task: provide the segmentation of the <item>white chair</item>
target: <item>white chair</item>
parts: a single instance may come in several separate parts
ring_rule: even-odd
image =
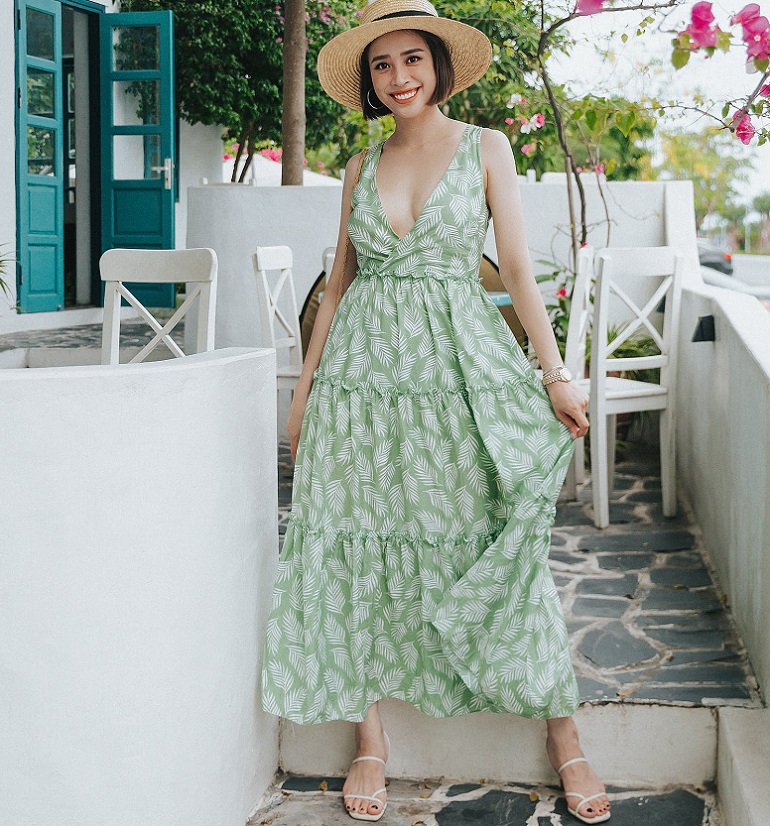
[[[328,278],[331,272],[335,258],[336,252],[336,246],[329,246],[322,251],[322,268]]]
[[[170,335],[173,330],[194,304],[198,303],[196,353],[214,350],[217,261],[215,251],[208,249],[170,250],[110,249],[101,256],[99,264],[101,278],[105,285],[101,364],[119,365],[120,308],[123,299],[132,305],[156,335],[128,363],[142,362],[162,341],[176,358],[186,355]],[[187,291],[185,300],[163,326],[126,287],[125,282],[136,284],[186,283]]]
[[[277,364],[277,388],[293,390],[301,373],[303,362],[301,335],[293,277],[293,255],[289,246],[259,246],[253,258],[256,273],[260,311],[261,341],[263,347],[288,351],[288,365]],[[268,272],[278,271],[277,279],[272,283]],[[287,309],[279,309],[279,302]],[[276,325],[280,328],[277,336]],[[285,290],[285,298],[281,297]]]
[[[591,327],[593,306],[592,299],[594,267],[594,248],[588,245],[578,251],[576,266],[576,276],[572,291],[565,352],[565,365],[573,375],[574,379],[589,394],[591,382],[586,377],[586,354],[588,333]],[[577,485],[583,483],[585,478],[584,438],[576,439],[574,454],[565,479],[565,491],[567,498],[573,500],[577,498]]]
[[[676,515],[676,447],[675,432],[677,347],[681,290],[684,256],[672,247],[647,248],[605,248],[596,253],[597,271],[590,368],[591,467],[595,526],[602,528],[609,526],[609,494],[614,465],[616,415],[623,412],[660,410],[660,444],[663,511],[666,516]],[[612,358],[613,352],[639,332],[651,337],[660,354],[630,358]],[[656,384],[617,377],[610,372],[660,368],[660,381]],[[611,313],[617,332],[612,341],[608,341]],[[615,306],[618,302],[622,314],[620,324]],[[663,318],[654,318],[659,312]]]

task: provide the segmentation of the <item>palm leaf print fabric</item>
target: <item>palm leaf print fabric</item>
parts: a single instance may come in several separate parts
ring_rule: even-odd
[[[375,178],[381,143],[367,153],[352,199],[349,235],[356,248],[359,271],[335,313],[306,407],[295,469],[292,505],[274,593],[265,649],[262,702],[265,710],[303,724],[339,719],[362,721],[372,703],[383,697],[399,698],[438,718],[483,710],[540,718],[567,716],[577,708],[578,695],[561,608],[547,561],[555,501],[574,447],[567,428],[555,417],[546,392],[477,277],[488,223],[480,153],[480,126],[467,126],[452,161],[409,234],[401,238],[392,230],[378,196]]]

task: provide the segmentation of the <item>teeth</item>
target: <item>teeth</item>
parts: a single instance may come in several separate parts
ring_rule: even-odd
[[[416,94],[417,90],[412,91],[407,93],[396,94],[392,95],[398,100],[403,100],[408,99],[412,97]]]

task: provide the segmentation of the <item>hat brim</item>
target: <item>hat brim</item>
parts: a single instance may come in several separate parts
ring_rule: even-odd
[[[360,88],[360,61],[362,53],[369,44],[382,35],[393,31],[410,29],[428,31],[440,37],[447,47],[455,74],[455,81],[450,94],[454,94],[472,85],[485,74],[492,60],[492,45],[484,33],[466,24],[446,18],[428,15],[418,17],[390,18],[363,24],[338,35],[322,47],[317,57],[317,69],[320,83],[330,97],[349,108],[361,111]]]

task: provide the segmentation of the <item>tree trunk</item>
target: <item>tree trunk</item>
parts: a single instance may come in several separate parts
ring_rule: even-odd
[[[284,5],[285,21],[283,60],[282,174],[282,185],[303,185],[303,163],[305,151],[305,128],[306,124],[305,103],[305,67],[307,48],[305,6],[300,0],[286,0]]]

